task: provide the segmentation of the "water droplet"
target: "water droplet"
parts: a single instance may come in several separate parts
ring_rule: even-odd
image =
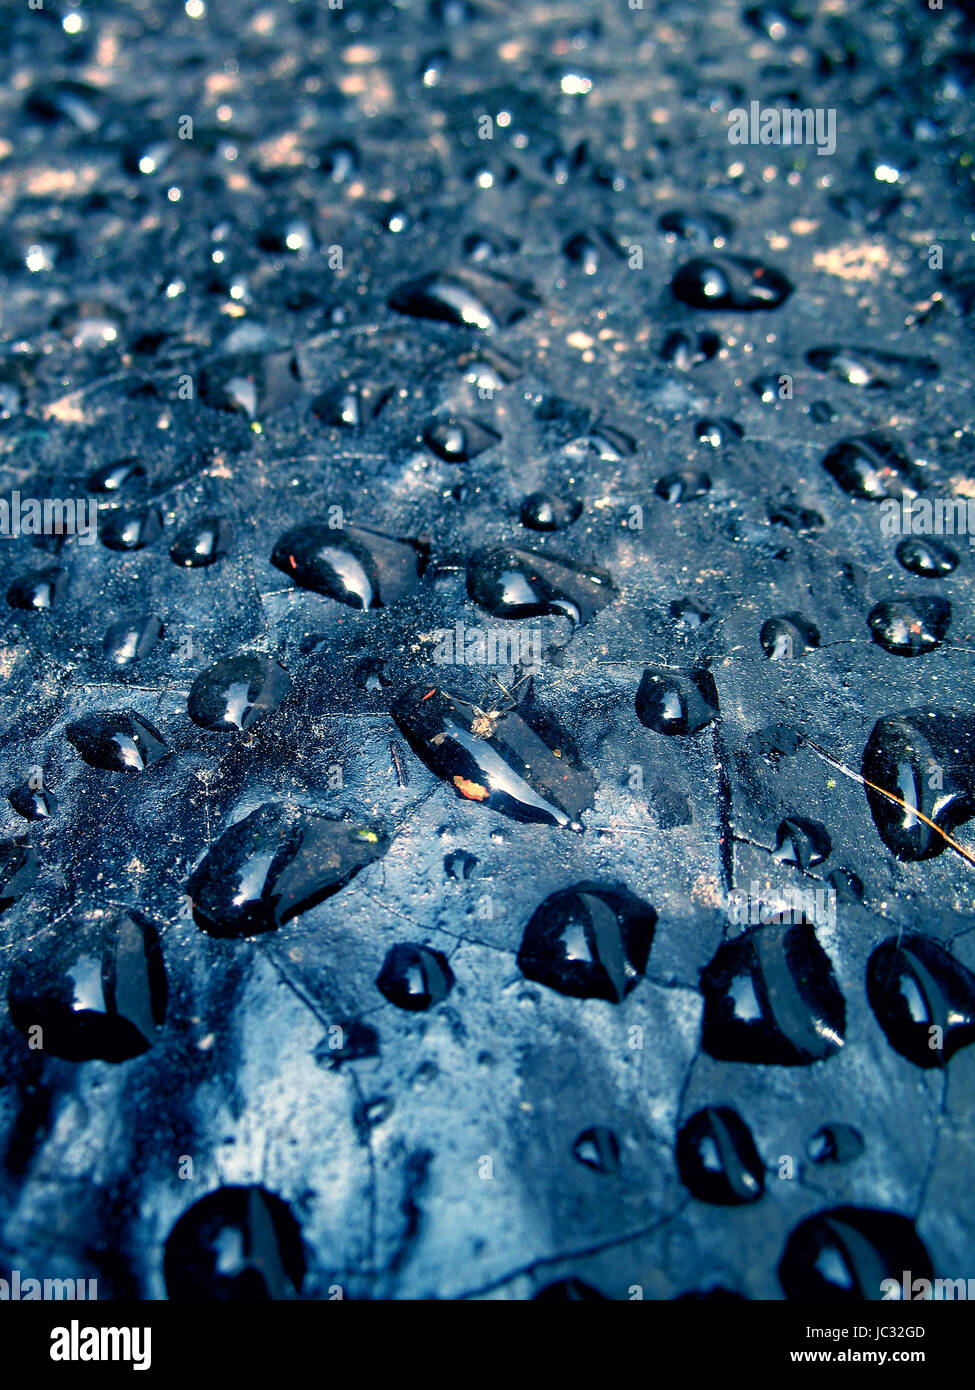
[[[655,487],[656,495],[669,503],[674,504],[695,500],[705,495],[711,489],[711,479],[707,473],[685,468],[666,475],[659,479]]]
[[[243,655],[222,659],[201,673],[194,681],[188,696],[188,714],[198,726],[212,730],[247,729],[265,712],[273,710],[290,691],[292,683],[286,672],[267,657],[256,655]]]
[[[411,1011],[424,1011],[441,1002],[452,989],[454,977],[446,958],[442,953],[423,946],[399,943],[390,948],[376,981],[377,987],[388,1001],[400,1008]]]
[[[659,734],[672,735],[694,734],[709,724],[718,716],[718,697],[713,679],[709,671],[702,669],[681,673],[648,666],[644,672],[635,697],[636,712],[642,724]]]
[[[13,809],[24,818],[31,821],[46,820],[57,813],[57,802],[53,794],[43,787],[36,788],[25,782],[9,793],[8,800]]]
[[[820,635],[815,626],[796,613],[769,618],[763,625],[759,635],[761,646],[770,660],[789,660],[796,659],[820,646]]]
[[[26,97],[24,107],[28,115],[47,124],[61,124],[68,123],[84,134],[89,135],[99,128],[101,117],[98,106],[101,95],[98,89],[90,84],[69,79],[57,79],[34,88]]]
[[[552,894],[537,908],[526,928],[517,959],[524,976],[570,997],[603,999],[618,1005],[638,983],[645,971],[653,939],[657,915],[653,908],[621,887],[584,882]]]
[[[678,626],[688,631],[696,631],[710,620],[711,614],[691,599],[685,598],[670,602],[668,609],[670,616],[677,622]]]
[[[896,549],[896,557],[905,570],[920,577],[934,578],[943,577],[953,572],[959,563],[959,555],[945,543],[932,538],[906,537],[900,541]]]
[[[457,850],[445,856],[444,861],[445,872],[451,880],[467,880],[471,878],[478,861],[474,855],[467,851]]]
[[[689,370],[715,357],[721,346],[719,337],[711,331],[689,332],[682,330],[675,330],[666,337],[661,349],[661,360],[681,370]]]
[[[12,967],[8,995],[11,1018],[18,1030],[30,1040],[32,1028],[41,1027],[44,1052],[69,1061],[103,1060],[117,1064],[144,1053],[152,1046],[166,1013],[167,985],[159,938],[155,928],[126,913],[111,928],[87,931],[77,926],[36,941]]]
[[[814,423],[822,425],[832,423],[837,419],[837,415],[832,406],[827,401],[819,400],[812,403],[809,408],[810,416]]]
[[[423,432],[423,440],[438,457],[447,462],[460,463],[469,461],[495,445],[501,437],[494,430],[462,417],[437,421],[427,426]]]
[[[609,1175],[617,1175],[620,1170],[620,1147],[618,1138],[612,1130],[603,1126],[595,1126],[580,1133],[572,1145],[572,1153],[578,1161],[597,1172]]]
[[[207,406],[224,411],[244,413],[251,420],[261,419],[292,402],[302,394],[303,386],[298,360],[294,352],[289,349],[277,352],[236,354],[230,355],[203,369],[199,375],[199,397]]]
[[[521,281],[460,267],[431,273],[397,287],[389,298],[390,307],[402,313],[490,331],[510,326],[536,306],[538,298],[531,286]]]
[[[929,359],[895,354],[862,348],[830,346],[812,349],[806,353],[806,361],[818,371],[854,386],[873,390],[898,389],[932,380],[940,374],[937,363]]]
[[[770,524],[786,526],[797,534],[804,534],[819,530],[826,524],[823,516],[817,511],[801,507],[789,501],[781,501],[770,506],[768,512]]]
[[[65,736],[78,751],[85,762],[94,767],[114,772],[142,772],[170,751],[163,736],[146,720],[130,709],[95,712],[66,725]]]
[[[737,1205],[757,1201],[764,1193],[765,1181],[764,1169],[749,1128],[734,1109],[726,1106],[708,1106],[692,1115],[679,1130],[676,1146],[676,1159],[681,1180],[696,1199],[714,1204]]]
[[[731,223],[723,215],[711,213],[694,214],[681,210],[674,210],[661,215],[658,225],[668,238],[703,244],[722,245],[732,234]]]
[[[105,493],[114,493],[140,484],[145,478],[145,471],[139,460],[134,457],[127,457],[111,463],[104,464],[89,475],[88,486],[90,491]]]
[[[298,1297],[305,1274],[305,1259],[299,1226],[286,1203],[260,1186],[222,1186],[200,1199],[177,1220],[165,1244],[164,1271],[167,1294],[170,1300],[220,1301],[247,1301],[290,1300]]]
[[[339,140],[326,145],[319,158],[319,167],[322,173],[334,183],[347,183],[353,181],[359,171],[359,156],[355,145],[349,141]]]
[[[533,1301],[606,1301],[606,1296],[581,1279],[572,1276],[546,1284],[533,1297]]]
[[[823,460],[823,467],[850,496],[879,500],[902,497],[905,491],[917,491],[920,484],[920,473],[899,447],[882,435],[874,433],[842,441],[829,450]]]
[[[103,638],[103,652],[108,661],[121,666],[140,659],[155,647],[163,632],[163,625],[160,619],[152,614],[146,614],[132,619],[122,619],[112,624]]]
[[[100,302],[86,300],[66,307],[56,313],[52,321],[52,327],[68,339],[76,349],[95,349],[104,348],[119,341],[124,321],[124,315],[113,306]]]
[[[431,681],[409,688],[392,703],[392,714],[413,749],[428,767],[462,797],[523,822],[551,824],[578,830],[580,813],[592,803],[595,787],[590,773],[575,765],[565,740],[542,712],[524,706],[526,718],[512,710],[487,712],[459,694],[439,688]]]
[[[26,839],[0,841],[0,913],[15,903],[35,883],[39,870],[39,863],[33,850]]]
[[[228,521],[218,517],[205,517],[187,526],[179,533],[170,549],[170,556],[174,564],[185,567],[205,567],[216,563],[228,554],[232,540],[232,529]]]
[[[311,413],[323,424],[334,427],[357,428],[377,417],[392,395],[392,389],[364,380],[342,382],[321,393],[311,401]]]
[[[17,579],[9,587],[6,595],[8,604],[13,608],[26,611],[52,608],[62,593],[66,580],[65,571],[58,567],[53,566]]]
[[[943,1067],[959,1050],[975,1041],[975,976],[935,940],[916,933],[887,938],[871,955],[867,969],[867,995],[875,1015],[893,1049],[921,1068]]]
[[[107,513],[103,511],[98,533],[102,544],[114,551],[130,551],[139,550],[155,542],[163,532],[163,518],[158,508],[151,506],[143,509],[116,509]]]
[[[620,260],[623,252],[610,233],[598,228],[595,232],[578,232],[568,238],[563,245],[563,253],[571,263],[577,266],[587,275],[595,275],[607,258]]]
[[[494,616],[513,619],[558,614],[566,615],[574,622],[586,622],[610,602],[615,593],[611,578],[606,572],[594,567],[584,567],[566,559],[510,548],[477,551],[468,564],[467,591],[473,601]]]
[[[382,856],[388,847],[388,836],[380,828],[357,821],[327,819],[304,808],[269,803],[255,809],[220,835],[190,877],[187,887],[197,925],[212,935],[223,937],[250,936],[274,929],[342,888],[361,868]]]
[[[891,1278],[900,1290],[905,1270],[916,1278],[932,1279],[931,1261],[910,1219],[894,1212],[868,1208],[844,1206],[816,1213],[800,1222],[789,1236],[778,1269],[778,1278],[788,1300],[836,1300],[851,1301],[878,1300],[883,1297],[882,1281]]]
[[[773,856],[780,863],[796,865],[804,871],[823,862],[831,852],[831,839],[824,826],[815,821],[796,816],[783,819],[777,829],[776,849]]]
[[[888,600],[877,603],[868,616],[868,622],[875,642],[891,653],[907,657],[915,657],[935,649],[946,636],[951,620],[951,606],[947,600],[939,596],[919,596]]]
[[[582,502],[574,498],[565,499],[541,492],[533,492],[522,501],[520,512],[520,520],[523,525],[534,530],[543,532],[563,530],[577,520],[582,511]]]
[[[809,923],[773,923],[723,944],[701,974],[701,988],[705,1002],[702,1041],[704,1051],[721,1060],[792,1066],[821,1061],[844,1045],[845,1003],[828,958]]]
[[[291,578],[299,586],[359,609],[379,608],[406,597],[415,589],[418,581],[418,551],[412,546],[362,528],[335,528],[324,522],[312,521],[287,532],[275,545],[271,558],[272,564]]]
[[[694,427],[694,432],[698,441],[715,449],[720,448],[743,438],[743,431],[736,421],[726,417],[720,418],[703,418],[697,421]]]
[[[882,841],[899,860],[911,861],[935,857],[945,849],[945,840],[915,814],[920,812],[948,834],[975,814],[975,772],[968,751],[975,743],[975,729],[968,716],[951,711],[915,710],[877,720],[863,754],[862,774],[870,782],[899,797],[907,806],[901,807],[868,786],[865,794]]]
[[[726,255],[718,257],[697,258],[682,266],[673,277],[673,292],[675,297],[692,307],[742,311],[772,309],[781,305],[792,292],[793,286],[784,275],[759,261],[745,257]]]
[[[861,1133],[854,1127],[844,1123],[832,1123],[820,1127],[810,1138],[807,1144],[807,1152],[811,1160],[820,1165],[833,1164],[844,1165],[853,1161],[864,1152],[865,1145]]]

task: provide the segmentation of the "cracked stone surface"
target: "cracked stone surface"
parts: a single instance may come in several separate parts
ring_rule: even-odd
[[[889,1214],[868,1236],[881,1263],[921,1249],[939,1277],[971,1277],[975,1156],[975,757],[970,741],[973,560],[966,534],[915,545],[883,528],[885,498],[975,498],[971,399],[974,290],[971,17],[899,1],[777,7],[581,0],[517,10],[485,0],[208,1],[198,16],[160,1],[4,6],[0,136],[0,497],[97,503],[97,534],[19,535],[0,546],[0,1273],[98,1279],[101,1297],[227,1296],[523,1299],[584,1284],[604,1297],[670,1299],[719,1287],[751,1300],[805,1296],[812,1276],[807,1219],[840,1208]],[[869,962],[883,942],[919,935],[948,953],[914,950],[898,980],[915,1023],[952,1031],[930,1066],[894,1046],[867,992]],[[749,1062],[702,1045],[708,963],[747,933],[751,964],[726,982],[734,1018],[789,1039],[789,1065],[766,1039]],[[752,102],[836,110],[837,148],[728,143],[729,112]],[[747,1167],[755,1200],[705,1202],[679,1172],[676,1136],[699,1111],[710,1115],[700,1153],[725,1169],[707,1191],[738,1191]],[[793,890],[821,894],[814,923],[793,935],[728,909],[736,894],[760,911]],[[519,965],[526,929],[543,902],[581,885],[536,950],[553,953],[529,979]],[[203,931],[188,886],[206,879],[210,896],[242,909],[228,938]],[[627,944],[611,893],[653,909],[649,955]],[[560,992],[555,958],[596,964],[614,988]],[[850,1249],[837,1291],[879,1297]],[[871,801],[861,779],[874,766],[897,770]]]

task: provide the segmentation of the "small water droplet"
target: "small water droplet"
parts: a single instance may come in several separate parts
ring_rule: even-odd
[[[563,530],[577,520],[582,511],[582,502],[574,498],[564,499],[544,492],[533,492],[522,501],[520,512],[520,520],[523,525],[534,530],[544,532]]]
[[[228,521],[218,517],[205,517],[187,526],[179,533],[170,549],[170,557],[175,565],[191,568],[209,566],[224,558],[229,552],[232,540],[232,529]]]
[[[680,268],[673,278],[672,286],[675,297],[692,307],[742,311],[768,310],[781,306],[792,292],[793,286],[782,273],[754,259],[730,255],[694,259]]]
[[[734,1109],[727,1106],[708,1106],[689,1117],[677,1132],[676,1159],[681,1180],[696,1199],[714,1204],[738,1205],[756,1201],[763,1195],[765,1184],[764,1169],[749,1128]]]
[[[24,818],[31,821],[39,821],[48,819],[57,813],[57,802],[52,792],[42,787],[32,787],[29,782],[25,782],[9,793],[8,800],[13,809]]]
[[[636,712],[642,724],[658,733],[668,735],[684,735],[696,733],[712,722],[718,716],[718,697],[713,678],[708,670],[700,669],[684,673],[649,667],[644,672],[635,697]]]
[[[580,1133],[572,1145],[572,1153],[579,1162],[597,1172],[609,1175],[617,1175],[620,1170],[620,1145],[616,1134],[609,1128],[602,1126],[595,1126]]]
[[[819,1165],[843,1165],[855,1161],[864,1151],[865,1147],[862,1135],[855,1127],[844,1123],[831,1123],[820,1127],[810,1138],[807,1144],[807,1152],[811,1160]]]
[[[102,510],[102,519],[98,531],[99,538],[106,547],[115,551],[133,551],[142,549],[158,540],[163,530],[163,518],[158,508],[151,506],[146,508],[115,509],[106,513]]]
[[[389,1002],[404,1010],[413,1011],[425,1011],[445,999],[453,986],[454,977],[446,958],[442,953],[420,945],[399,943],[390,948],[376,981],[377,987]]]
[[[112,624],[103,638],[103,652],[108,661],[120,666],[126,665],[143,657],[156,646],[163,632],[163,625],[160,619],[151,613],[131,619],[122,619]]]
[[[58,567],[54,566],[23,576],[11,583],[6,594],[8,604],[13,608],[26,611],[48,609],[54,606],[63,591],[66,581],[65,571]]]

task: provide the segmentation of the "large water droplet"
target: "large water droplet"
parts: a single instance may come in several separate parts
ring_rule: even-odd
[[[419,553],[413,546],[363,528],[336,528],[323,521],[311,521],[295,528],[280,538],[272,551],[271,562],[300,586],[355,608],[367,609],[385,606],[408,596],[417,586]]]
[[[519,712],[486,711],[458,694],[439,688],[431,682],[409,688],[392,703],[392,715],[419,757],[462,797],[518,820],[580,829],[579,816],[592,802],[595,787],[590,773],[574,765],[564,744],[554,749],[552,743],[557,734],[546,725],[543,738]]]
[[[299,1227],[286,1203],[260,1186],[223,1186],[200,1199],[177,1220],[165,1245],[164,1270],[169,1300],[219,1301],[248,1301],[289,1300],[298,1297],[305,1274],[305,1259]]]
[[[676,1160],[682,1182],[698,1200],[720,1205],[737,1205],[757,1201],[764,1193],[765,1179],[764,1169],[749,1128],[734,1109],[726,1106],[709,1106],[692,1115],[681,1127],[676,1142]]]
[[[380,828],[360,822],[326,819],[303,808],[271,803],[261,806],[230,827],[212,845],[189,879],[187,888],[197,925],[214,936],[251,936],[275,928],[340,889],[360,869],[385,854],[389,838]]]
[[[919,471],[898,446],[881,434],[874,433],[842,441],[829,450],[823,460],[823,467],[850,496],[879,500],[902,497],[906,491],[917,491],[921,482]]]
[[[144,1052],[152,1045],[165,1016],[167,996],[166,976],[156,929],[127,913],[110,928],[96,931],[65,930],[35,942],[12,968],[8,994],[11,1017],[18,1030],[35,1046],[38,1035],[31,1030],[41,1028],[41,1045],[46,1053],[71,1061],[101,1060],[120,1063]]]
[[[875,642],[891,653],[907,657],[915,657],[935,649],[947,635],[951,619],[951,606],[947,600],[939,596],[913,596],[879,602],[868,615],[868,622]]]
[[[62,593],[66,580],[65,571],[55,565],[40,571],[26,575],[14,581],[9,587],[6,595],[8,604],[13,608],[28,611],[52,608]]]
[[[887,938],[871,955],[867,968],[867,995],[872,1008],[892,1047],[920,1068],[942,1067],[961,1049],[975,1042],[975,976],[935,940],[916,933]]]
[[[710,671],[701,668],[685,674],[664,669],[648,667],[644,671],[635,699],[636,712],[641,723],[657,733],[671,735],[694,734],[709,724],[718,716],[718,696]]]
[[[8,794],[8,800],[13,809],[24,818],[31,821],[39,821],[48,819],[57,813],[57,801],[53,794],[43,787],[34,787],[26,781]]]
[[[695,258],[680,268],[675,275],[672,284],[674,296],[692,307],[742,311],[773,309],[783,304],[793,290],[792,284],[782,273],[754,259],[732,255]]]
[[[528,283],[461,267],[431,273],[397,287],[389,297],[390,306],[402,313],[490,331],[510,326],[536,306],[537,296]]]
[[[946,840],[920,818],[918,812],[947,834],[975,814],[975,769],[970,752],[975,745],[975,720],[955,711],[915,710],[877,720],[863,753],[862,774],[867,781],[898,797],[904,804],[899,806],[868,785],[865,791],[873,818],[883,842],[897,858],[907,861],[931,858],[944,851]]]
[[[931,578],[942,578],[953,572],[959,563],[959,555],[944,542],[931,538],[907,537],[900,541],[895,551],[896,557],[905,570],[920,577]]]
[[[131,710],[112,710],[93,713],[66,725],[65,735],[88,764],[94,767],[115,772],[142,772],[170,751],[162,735],[146,720]]]
[[[890,1278],[900,1290],[906,1270],[912,1278],[932,1278],[931,1261],[910,1219],[894,1212],[861,1207],[845,1206],[822,1211],[801,1221],[789,1236],[778,1269],[778,1277],[788,1300],[881,1300],[885,1295],[883,1281]]]
[[[454,978],[446,958],[442,953],[420,945],[399,943],[390,948],[376,982],[378,988],[388,1001],[400,1008],[411,1011],[424,1011],[441,1002],[453,986]]]
[[[595,567],[586,567],[552,555],[506,548],[477,551],[468,564],[467,591],[473,602],[495,616],[512,619],[562,614],[577,622],[586,622],[610,602],[615,593],[610,575]]]
[[[700,976],[705,1005],[701,1046],[712,1056],[723,1060],[794,1066],[820,1061],[843,1046],[845,1023],[845,1002],[835,979],[829,958],[819,945],[813,927],[805,922],[797,924],[775,923],[750,932],[721,946]]]
[[[937,363],[929,359],[900,355],[862,348],[831,346],[811,349],[806,355],[807,362],[817,370],[854,386],[875,390],[905,387],[937,378],[939,371]]]
[[[645,971],[653,939],[657,915],[654,909],[621,886],[584,882],[552,894],[537,909],[527,925],[517,958],[520,969],[528,978],[572,997],[605,999],[616,1005],[637,985]]]
[[[188,713],[194,722],[204,728],[223,731],[248,728],[266,711],[273,710],[290,691],[291,683],[287,673],[269,658],[255,654],[224,658],[205,670],[195,679],[188,696]]]

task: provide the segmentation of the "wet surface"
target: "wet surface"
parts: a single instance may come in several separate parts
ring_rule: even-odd
[[[600,1298],[879,1298],[882,1277],[975,1275],[975,872],[970,535],[912,527],[910,516],[966,517],[975,482],[971,410],[975,282],[971,27],[963,13],[914,5],[568,4],[517,10],[491,2],[215,0],[187,5],[4,6],[0,134],[0,499],[23,525],[0,544],[0,805],[0,1269],[98,1280],[101,1297]],[[836,111],[835,154],[804,144],[730,144],[729,112],[754,102]],[[72,501],[33,535],[29,502]]]

